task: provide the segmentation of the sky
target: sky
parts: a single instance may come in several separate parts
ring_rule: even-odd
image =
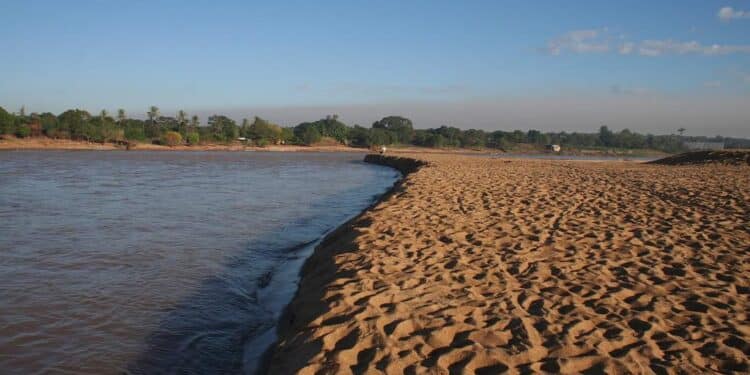
[[[150,105],[157,105],[166,116],[180,109],[204,117],[217,112],[238,119],[258,115],[285,126],[336,114],[346,123],[366,126],[389,114],[410,117],[418,129],[443,125],[490,130],[595,131],[601,126],[667,135],[684,126],[686,135],[716,135],[750,137],[750,0],[611,1],[357,1],[74,1],[4,0],[0,2],[0,106],[15,112],[23,105],[28,112],[59,112],[76,107],[95,112],[123,108],[133,117],[142,118]]]

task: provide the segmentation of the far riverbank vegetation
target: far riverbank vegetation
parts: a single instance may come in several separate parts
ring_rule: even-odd
[[[609,149],[640,150],[647,149],[670,153],[685,151],[685,142],[722,142],[726,148],[750,148],[750,140],[720,137],[696,137],[683,135],[685,129],[677,129],[679,134],[662,135],[642,134],[626,129],[614,131],[602,125],[597,132],[588,133],[570,132],[543,132],[536,130],[488,131],[473,129],[464,130],[448,125],[427,129],[415,129],[411,120],[398,116],[389,116],[373,123],[369,128],[358,125],[348,126],[335,114],[312,122],[304,122],[292,127],[281,126],[256,116],[252,120],[245,118],[239,123],[223,115],[211,115],[204,124],[199,117],[180,110],[173,116],[164,116],[156,105],[147,109],[145,119],[130,118],[123,108],[112,114],[104,110],[95,115],[81,109],[70,109],[58,115],[48,112],[27,114],[24,107],[13,114],[0,107],[0,135],[12,135],[20,138],[43,137],[103,143],[115,143],[130,146],[139,143],[150,143],[170,146],[185,145],[242,143],[260,147],[283,144],[298,145],[333,144],[369,148],[386,145],[416,146],[434,148],[496,149],[504,151],[544,149],[545,145],[559,145],[564,149]]]

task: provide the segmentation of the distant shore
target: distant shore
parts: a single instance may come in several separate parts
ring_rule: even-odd
[[[688,372],[747,371],[750,365],[746,354],[750,333],[745,321],[750,305],[746,302],[750,287],[748,255],[742,244],[750,243],[750,233],[743,226],[750,214],[750,175],[746,166],[712,165],[679,167],[614,161],[597,163],[419,154],[368,158],[408,173],[380,202],[327,237],[303,266],[299,290],[279,324],[279,341],[272,352],[268,374],[354,373],[493,373],[513,372],[591,373]]]
[[[343,152],[366,153],[373,151],[366,148],[356,147],[351,147],[343,145],[319,144],[309,146],[299,145],[270,145],[262,147],[245,145],[240,143],[224,144],[201,144],[192,146],[188,145],[169,146],[145,143],[137,143],[128,151],[247,151],[270,152]],[[105,151],[126,150],[125,146],[112,143],[103,143],[41,137],[33,138],[25,138],[8,137],[0,139],[0,151],[25,150],[101,150]],[[388,152],[405,153],[448,154],[497,154],[498,150],[481,150],[441,148],[431,148],[412,146],[404,146],[392,147],[388,146]]]
[[[536,149],[526,147],[504,151],[496,149],[440,148],[432,148],[413,146],[388,146],[388,153],[439,154],[496,155],[520,156],[527,155],[538,155],[619,158],[642,157],[657,157],[669,154],[654,150],[639,150],[617,151],[593,149],[570,149],[558,154],[552,154]],[[271,152],[351,152],[364,153],[372,151],[365,148],[341,145],[323,144],[309,146],[299,145],[270,145],[263,147],[245,145],[240,143],[224,144],[208,144],[169,146],[146,143],[135,143],[130,151],[248,151]],[[25,150],[126,150],[125,146],[112,143],[103,143],[41,137],[23,138],[5,136],[0,138],[0,151]]]
[[[247,151],[308,152],[367,152],[367,149],[356,148],[339,145],[301,146],[295,145],[271,145],[264,147],[247,146],[239,143],[233,144],[202,144],[191,146],[186,145],[168,146],[145,143],[138,143],[130,150],[135,151]],[[0,140],[0,150],[127,150],[124,146],[111,143],[103,143],[45,138],[19,138],[10,137]]]

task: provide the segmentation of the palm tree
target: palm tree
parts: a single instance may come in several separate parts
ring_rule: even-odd
[[[187,113],[183,110],[179,110],[177,114],[177,120],[180,126],[181,126],[185,125],[187,117]]]
[[[127,118],[126,113],[124,109],[121,108],[117,110],[117,115],[118,123],[121,127]]]
[[[678,133],[679,132],[681,137],[682,137],[684,132],[685,132],[686,129],[682,127],[678,129]]]
[[[147,114],[151,123],[154,123],[156,117],[157,118],[159,115],[159,108],[155,106],[151,106],[148,111]]]

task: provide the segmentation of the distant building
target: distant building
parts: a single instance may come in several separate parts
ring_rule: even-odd
[[[554,144],[547,144],[549,145],[545,145],[546,150],[553,152],[560,152],[561,148],[560,145]]]
[[[693,151],[704,150],[723,150],[725,147],[724,142],[684,142],[684,146],[689,150]]]

